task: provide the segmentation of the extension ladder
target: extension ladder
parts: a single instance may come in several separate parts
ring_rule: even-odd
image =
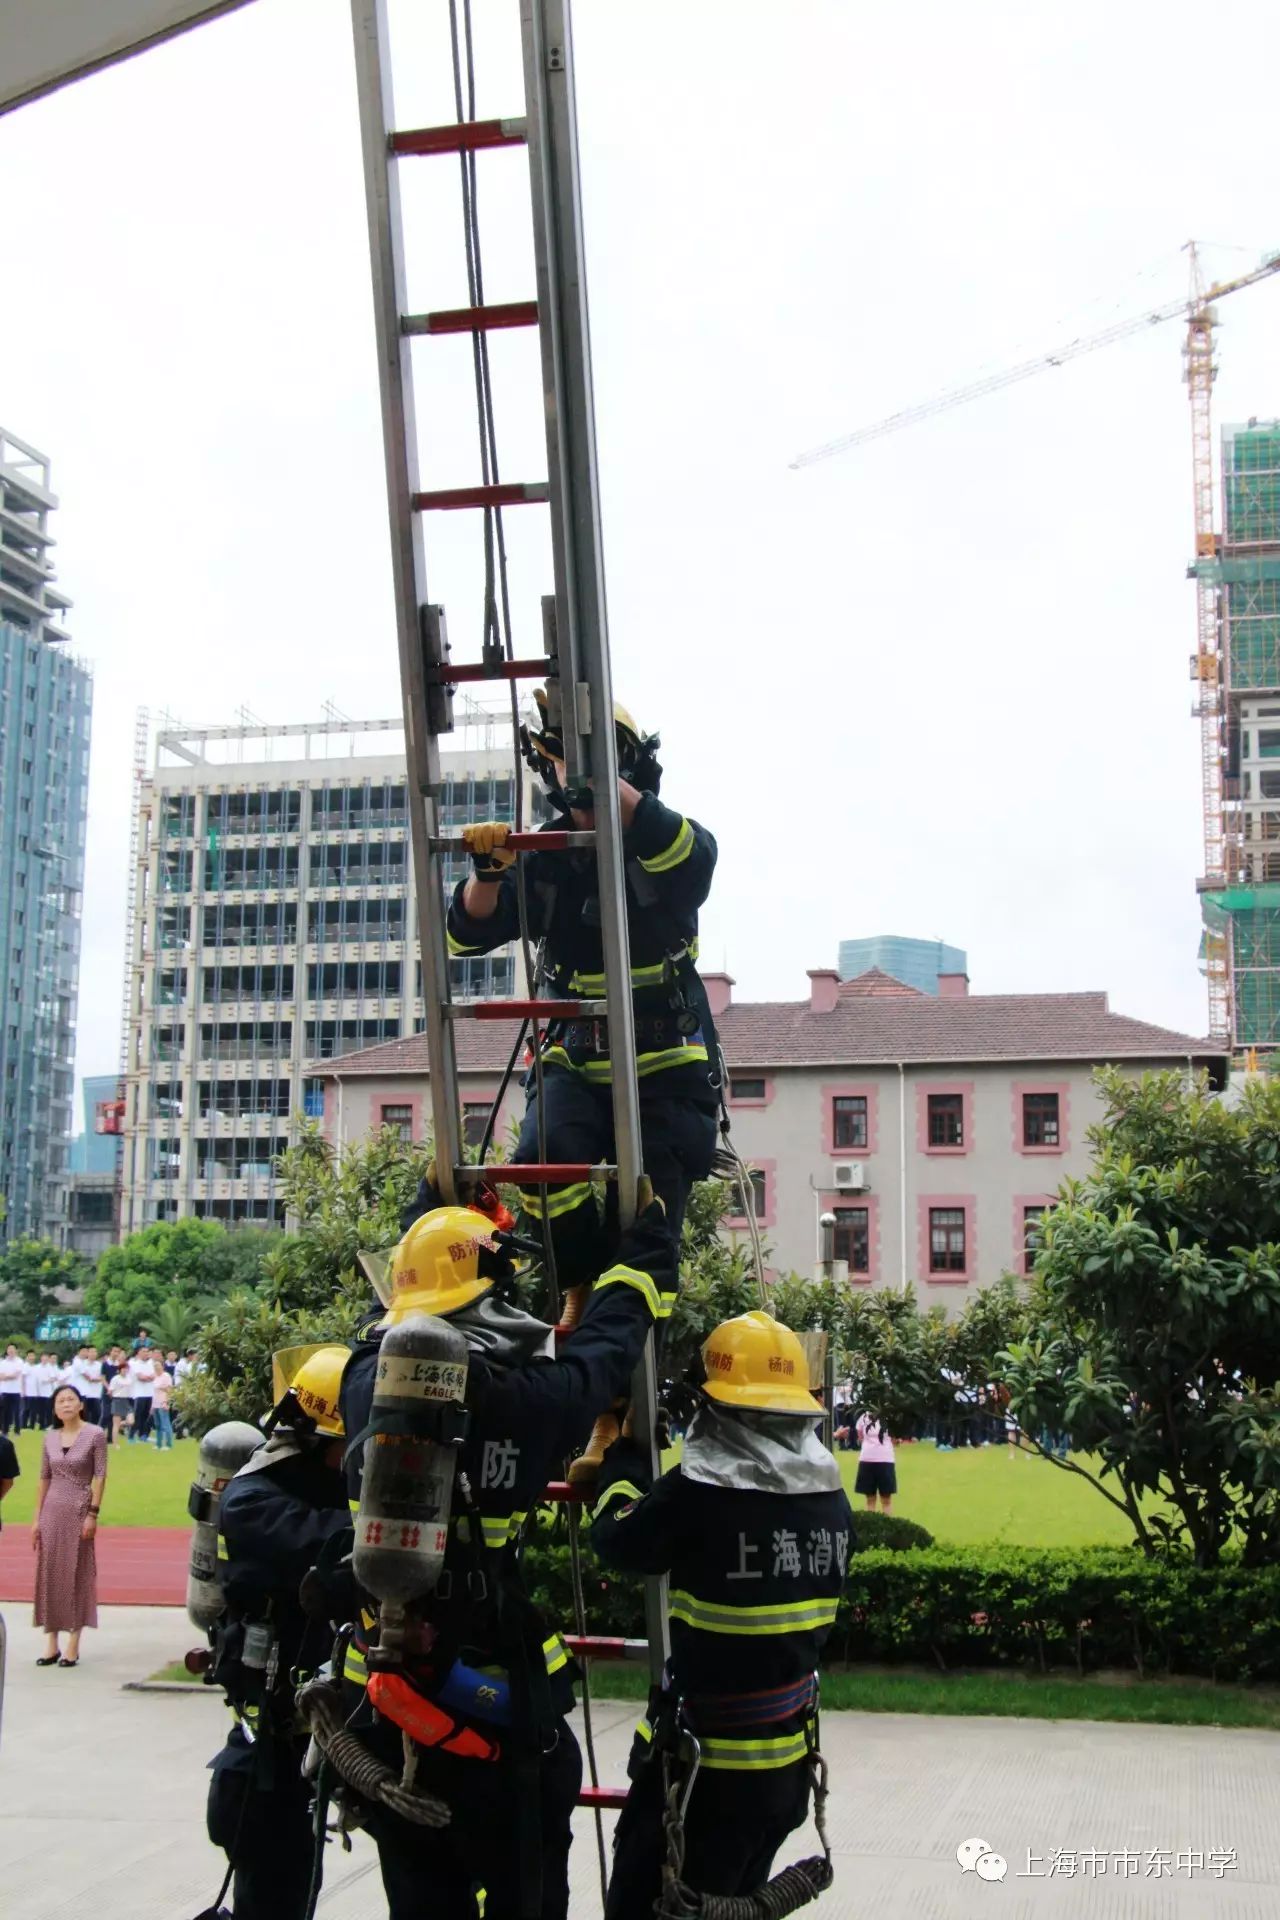
[[[525,95],[523,116],[483,120],[464,116],[454,0],[456,122],[407,130],[397,125],[393,107],[386,0],[351,0],[369,225],[397,628],[405,713],[409,798],[437,1174],[446,1199],[454,1199],[464,1173],[454,1024],[460,1019],[528,1019],[537,1058],[540,1023],[566,1015],[607,1017],[617,1160],[611,1165],[503,1165],[502,1180],[536,1187],[603,1176],[617,1180],[620,1221],[631,1222],[642,1165],[624,874],[593,409],[569,0],[520,0]],[[460,837],[442,832],[440,739],[451,730],[453,688],[486,680],[507,686],[517,723],[516,683],[533,678],[558,691],[568,784],[595,783],[594,831],[515,832],[507,844],[518,852],[590,846],[596,858],[608,1000],[569,1003],[531,998],[465,1003],[452,1001],[443,911],[443,860],[466,849]],[[554,587],[538,613],[542,649],[518,657],[499,625],[491,575],[487,581],[484,639],[479,660],[453,661],[443,608],[428,600],[425,525],[443,511],[481,514],[501,553],[501,510],[542,503],[549,507]],[[481,416],[482,482],[424,491],[419,484],[411,354],[414,339],[470,333]],[[467,307],[414,313],[408,307],[398,169],[452,156],[460,160],[471,299]],[[531,185],[536,298],[496,305],[484,303],[474,186],[477,152],[527,148]],[[500,478],[488,383],[487,335],[496,330],[533,326],[540,338],[548,478],[509,483]],[[646,1582],[647,1643],[574,1638],[573,1650],[589,1658],[647,1655],[652,1679],[659,1680],[669,1651],[665,1579]],[[652,1337],[633,1383],[634,1427],[648,1436],[657,1472],[655,1363]],[[582,1805],[620,1806],[626,1792],[593,1786]],[[549,1497],[573,1498],[578,1491],[558,1484]],[[470,62],[469,0],[462,0]]]

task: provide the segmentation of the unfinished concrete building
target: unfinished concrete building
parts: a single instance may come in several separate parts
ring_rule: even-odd
[[[414,878],[407,823],[403,729],[399,721],[357,723],[335,718],[315,725],[160,728],[150,775],[139,783],[130,942],[121,1225],[126,1233],[155,1220],[191,1216],[269,1224],[284,1221],[275,1159],[297,1135],[299,1117],[324,1112],[319,1069],[353,1051],[415,1032],[422,1024]],[[458,703],[457,751],[447,756],[443,825],[514,818],[516,787],[511,752],[487,716]],[[454,993],[459,998],[510,994],[516,985],[516,958],[510,950],[455,963]],[[526,821],[541,817],[541,797],[524,771]],[[447,877],[452,886],[467,864],[453,859]]]

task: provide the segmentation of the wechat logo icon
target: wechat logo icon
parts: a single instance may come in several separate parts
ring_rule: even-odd
[[[1008,1872],[1007,1862],[1002,1856],[992,1850],[989,1843],[977,1836],[963,1841],[957,1849],[956,1857],[963,1873],[976,1872],[977,1876],[985,1881],[1002,1881]]]

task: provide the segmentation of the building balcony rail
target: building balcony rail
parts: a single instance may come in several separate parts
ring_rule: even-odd
[[[328,812],[312,804],[311,837],[335,835],[342,833],[359,834],[364,831],[397,829],[402,830],[407,827],[407,814],[404,809],[386,810],[375,810],[359,817]]]

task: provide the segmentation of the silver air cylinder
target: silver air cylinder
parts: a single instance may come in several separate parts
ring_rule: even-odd
[[[211,1429],[200,1443],[196,1478],[189,1491],[188,1510],[193,1520],[186,1604],[189,1619],[199,1630],[208,1631],[218,1622],[224,1610],[224,1598],[218,1578],[218,1521],[222,1491],[263,1442],[262,1432],[247,1423],[230,1420]]]
[[[437,1587],[445,1562],[457,1447],[431,1435],[440,1418],[465,1402],[469,1352],[464,1337],[438,1317],[415,1313],[386,1330],[379,1352],[370,1420],[363,1453],[361,1498],[355,1526],[353,1569],[357,1582],[379,1602],[381,1649],[391,1656],[399,1643],[406,1607],[429,1596]]]

